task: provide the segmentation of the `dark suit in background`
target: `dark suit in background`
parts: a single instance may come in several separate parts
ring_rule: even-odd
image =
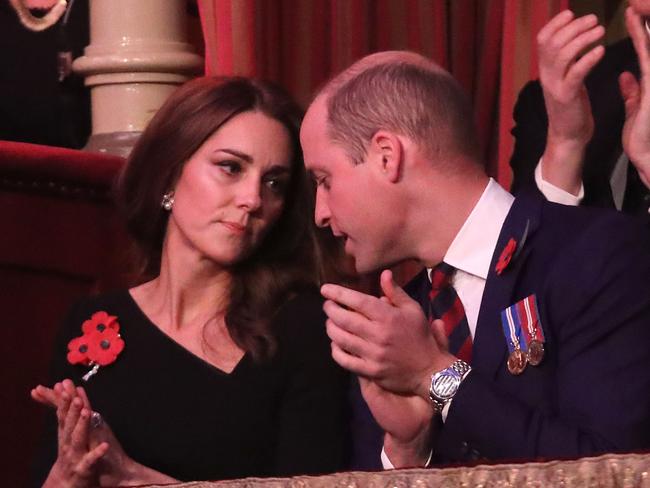
[[[625,117],[624,106],[618,84],[618,76],[625,71],[630,71],[638,78],[639,70],[636,53],[630,39],[627,38],[608,47],[603,58],[587,78],[585,83],[588,92],[595,124],[593,137],[586,150],[583,172],[583,180],[585,195],[582,204],[588,206],[615,207],[610,186],[610,178],[615,165],[622,152],[621,136]],[[515,148],[510,162],[513,172],[512,190],[515,194],[525,186],[534,185],[534,171],[545,149],[548,121],[541,88],[539,81],[531,81],[521,90],[514,112],[515,127],[511,130],[515,138]],[[650,192],[640,180],[635,167],[629,163],[622,210],[628,213],[641,214],[647,211],[650,204]]]
[[[73,73],[63,81],[58,81],[57,60],[57,51],[69,49],[75,58],[83,54],[83,50],[89,43],[88,0],[76,0],[72,5],[65,33],[61,32],[63,19],[53,26],[41,32],[32,32],[21,24],[16,13],[7,0],[0,2],[0,139],[64,147],[79,148],[84,146],[90,133],[90,100],[89,91],[84,85],[83,78]]]

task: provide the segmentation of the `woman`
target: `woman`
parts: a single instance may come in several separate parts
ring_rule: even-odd
[[[48,485],[131,484],[186,479],[213,479],[335,471],[341,467],[345,378],[331,361],[319,296],[315,288],[317,271],[310,190],[301,159],[298,138],[300,111],[283,93],[270,85],[239,78],[223,80],[201,78],[183,85],[160,109],[135,146],[119,185],[119,199],[127,218],[128,228],[141,251],[144,282],[134,288],[88,300],[71,310],[56,352],[55,379],[72,378],[52,390],[38,386],[31,395],[39,401],[57,405],[59,454],[50,454]],[[90,428],[91,409],[101,413],[103,421]]]

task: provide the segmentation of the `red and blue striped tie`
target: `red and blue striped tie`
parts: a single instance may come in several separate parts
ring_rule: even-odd
[[[440,262],[432,271],[431,276],[432,286],[429,296],[429,320],[440,319],[444,322],[445,330],[449,343],[449,352],[467,363],[471,363],[472,340],[464,308],[455,290],[451,284],[451,280],[456,269],[446,263]]]

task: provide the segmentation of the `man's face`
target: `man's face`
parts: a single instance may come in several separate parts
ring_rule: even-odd
[[[327,109],[323,99],[317,99],[308,111],[302,125],[300,138],[306,167],[313,177],[317,185],[315,217],[316,224],[321,227],[329,226],[335,235],[345,239],[345,252],[354,257],[356,270],[361,273],[368,272],[392,263],[390,254],[395,254],[395,245],[396,237],[393,226],[399,211],[387,204],[386,188],[373,165],[367,162],[355,165],[342,147],[330,140],[327,131]]]

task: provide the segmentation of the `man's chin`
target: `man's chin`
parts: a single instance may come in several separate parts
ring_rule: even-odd
[[[385,269],[388,265],[382,261],[377,260],[373,259],[369,259],[359,255],[348,255],[353,260],[355,271],[356,269],[357,274],[362,275],[376,272]]]

